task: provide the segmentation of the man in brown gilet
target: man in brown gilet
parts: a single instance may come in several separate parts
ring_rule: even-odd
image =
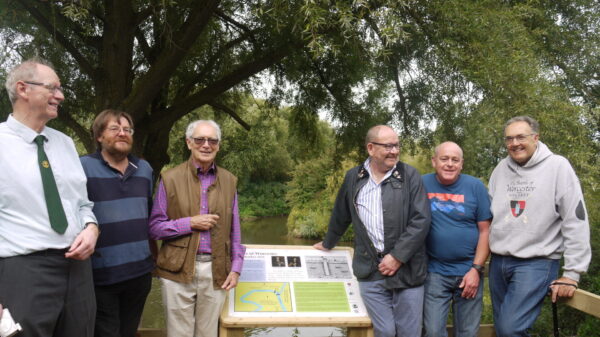
[[[150,221],[150,235],[152,239],[163,240],[157,262],[157,272],[161,279],[163,302],[165,306],[168,337],[216,337],[218,333],[218,318],[225,300],[226,292],[236,286],[242,267],[245,247],[241,245],[241,237],[236,187],[237,179],[232,173],[214,164],[221,137],[220,127],[213,120],[198,120],[189,124],[186,131],[186,143],[191,152],[191,156],[189,160],[161,174],[161,180],[155,198]]]

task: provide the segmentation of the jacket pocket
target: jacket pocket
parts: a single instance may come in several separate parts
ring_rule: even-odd
[[[367,278],[372,274],[376,267],[373,260],[366,250],[356,249],[354,255],[352,263],[353,272],[357,279],[363,279]]]
[[[172,272],[179,272],[183,267],[186,256],[188,252],[188,247],[191,237],[189,235],[184,237],[168,240],[163,241],[161,248],[158,255],[157,262],[157,266],[162,269]]]
[[[425,280],[427,273],[427,256],[424,250],[415,253],[408,263],[402,266],[398,271],[395,277],[390,278],[390,282],[393,282],[393,287],[397,287],[402,288],[419,286],[423,284]]]

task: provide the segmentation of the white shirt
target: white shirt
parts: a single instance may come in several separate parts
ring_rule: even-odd
[[[369,164],[370,164],[370,158],[365,161],[363,165],[369,174],[368,182],[360,189],[357,195],[356,202],[358,214],[359,217],[367,229],[368,235],[378,252],[382,252],[384,249],[384,230],[383,215],[381,195],[381,182],[385,181],[390,176],[394,169],[394,167],[388,171],[383,178],[380,183],[376,183],[373,178]]]
[[[86,178],[72,139],[57,130],[47,127],[40,133],[47,138],[44,148],[50,163],[69,225],[64,234],[57,233],[50,226],[38,161],[37,146],[33,141],[38,133],[20,122],[10,115],[5,123],[0,123],[0,258],[26,254],[51,248],[60,249],[69,247],[87,222],[97,222],[92,212],[93,203],[87,198]]]

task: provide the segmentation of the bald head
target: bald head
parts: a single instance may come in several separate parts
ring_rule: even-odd
[[[453,142],[449,141],[442,143],[435,147],[434,153],[434,157],[437,157],[441,151],[446,150],[453,150],[460,154],[460,157],[462,160],[463,156],[463,152],[459,145]]]
[[[396,134],[396,133],[391,127],[384,125],[377,125],[375,126],[370,128],[367,133],[365,139],[365,145],[372,142],[376,142],[379,137],[381,132],[386,133],[391,133],[389,132]]]
[[[443,185],[451,185],[459,179],[463,164],[463,151],[455,142],[443,142],[435,148],[435,152],[432,158],[432,165],[436,172],[436,179]]]

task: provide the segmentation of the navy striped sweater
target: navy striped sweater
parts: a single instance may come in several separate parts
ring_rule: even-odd
[[[128,155],[129,164],[124,175],[108,165],[99,152],[80,157],[87,179],[88,198],[94,202],[93,212],[97,218],[101,230],[92,259],[94,281],[96,285],[109,285],[137,277],[152,271],[154,265],[148,244],[148,219],[151,208],[152,198],[153,174],[151,166],[144,160]]]

